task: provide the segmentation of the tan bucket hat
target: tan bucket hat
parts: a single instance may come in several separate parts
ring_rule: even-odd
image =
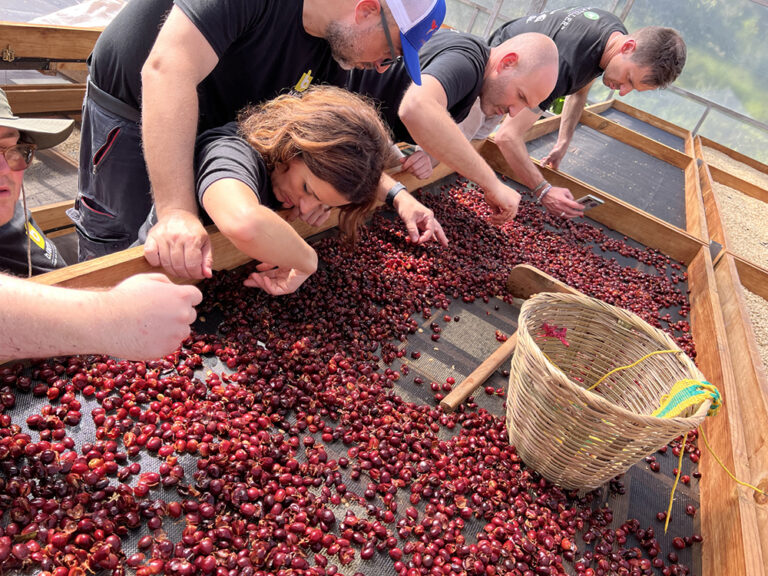
[[[0,88],[0,127],[9,127],[17,130],[29,140],[36,144],[38,149],[44,149],[52,147],[64,141],[71,133],[75,122],[70,119],[26,118],[21,118],[13,115],[6,93]]]

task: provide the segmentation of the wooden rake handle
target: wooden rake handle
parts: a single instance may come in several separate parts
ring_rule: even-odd
[[[462,403],[480,386],[486,381],[493,372],[497,370],[514,351],[517,343],[517,333],[516,331],[508,337],[509,338],[489,356],[465,379],[442,400],[440,404],[441,408],[446,412],[452,412]]]

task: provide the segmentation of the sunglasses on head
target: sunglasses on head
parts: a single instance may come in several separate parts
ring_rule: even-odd
[[[401,57],[397,55],[390,33],[387,19],[386,19],[383,6],[380,9],[380,14],[383,28],[390,51],[391,58],[384,59],[379,62],[380,67],[385,67],[390,66],[401,59]]]
[[[19,171],[28,168],[32,161],[34,156],[34,152],[37,147],[35,144],[27,143],[20,143],[0,150],[5,159],[6,162],[12,171]]]

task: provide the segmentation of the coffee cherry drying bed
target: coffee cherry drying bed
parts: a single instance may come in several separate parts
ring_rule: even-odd
[[[50,360],[31,367],[2,369],[4,405],[0,446],[2,525],[10,550],[0,549],[3,572],[65,574],[58,566],[106,574],[610,574],[632,566],[647,574],[701,572],[697,481],[690,454],[682,462],[691,483],[678,487],[668,536],[655,514],[665,509],[676,463],[673,446],[650,462],[640,462],[621,479],[589,494],[563,493],[523,465],[507,442],[503,418],[506,376],[500,369],[457,414],[443,414],[437,406],[440,397],[476,367],[514,329],[520,303],[505,293],[506,276],[515,263],[530,262],[587,292],[629,306],[639,299],[638,312],[673,332],[683,348],[694,351],[686,325],[685,268],[604,229],[551,218],[526,201],[517,220],[501,229],[487,224],[487,209],[479,192],[455,176],[426,188],[420,196],[435,212],[452,241],[449,248],[410,246],[400,222],[387,212],[376,213],[353,253],[330,234],[313,240],[323,265],[295,295],[273,298],[241,286],[250,268],[218,273],[201,287],[206,295],[194,333],[173,356],[145,363],[90,357]]]

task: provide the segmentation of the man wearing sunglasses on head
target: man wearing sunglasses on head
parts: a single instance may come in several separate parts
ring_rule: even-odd
[[[410,70],[418,72],[418,50],[443,22],[446,0],[143,0],[128,3],[101,35],[89,60],[90,81],[84,106],[78,200],[70,215],[78,228],[81,260],[123,249],[135,242],[154,199],[158,223],[150,230],[145,243],[146,260],[180,277],[211,277],[212,254],[208,236],[199,219],[194,188],[193,154],[195,135],[235,120],[238,112],[248,104],[258,104],[288,90],[304,91],[311,85],[326,83],[344,86],[344,69],[361,68],[383,71],[390,60],[402,54]],[[394,204],[416,242],[443,234],[431,212],[406,193],[398,194]],[[395,185],[394,180],[381,179],[381,200]],[[328,213],[312,216],[308,222],[316,224]]]
[[[191,286],[177,286],[160,274],[143,274],[127,279],[109,291],[76,290],[44,285],[9,275],[26,276],[47,272],[65,265],[52,242],[43,235],[29,214],[21,197],[25,171],[32,161],[36,149],[50,148],[65,140],[72,130],[73,121],[60,119],[20,118],[13,115],[4,91],[0,90],[0,363],[6,360],[80,353],[102,353],[135,360],[160,357],[173,351],[189,332],[189,324],[195,320],[194,306],[202,299],[201,291]]]

